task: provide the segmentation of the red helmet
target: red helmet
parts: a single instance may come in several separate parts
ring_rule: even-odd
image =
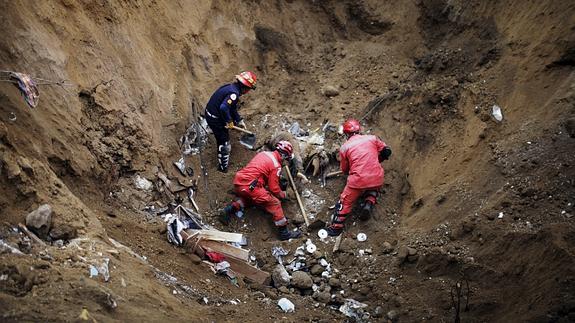
[[[257,78],[255,74],[253,72],[249,71],[244,71],[240,73],[241,74],[235,76],[237,80],[247,87],[251,89],[255,89],[256,87]]]
[[[347,135],[356,134],[354,133],[359,133],[361,128],[360,125],[359,121],[355,119],[349,119],[343,123],[343,132]]]
[[[287,159],[291,159],[293,156],[293,148],[292,144],[288,141],[283,140],[285,141],[280,141],[275,145],[275,149],[280,152],[283,158]]]

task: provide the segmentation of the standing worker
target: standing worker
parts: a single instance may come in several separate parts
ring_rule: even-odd
[[[256,88],[256,76],[253,72],[245,71],[235,76],[236,82],[228,84],[222,86],[213,93],[206,106],[205,115],[207,123],[212,130],[216,139],[217,146],[218,170],[225,173],[228,169],[231,147],[229,135],[229,131],[234,125],[239,127],[246,128],[245,123],[239,114],[237,105],[240,96],[247,93],[251,90]]]
[[[340,166],[341,170],[344,174],[348,174],[346,186],[341,194],[332,217],[332,221],[327,230],[329,235],[334,236],[338,236],[343,230],[345,221],[353,206],[359,197],[363,195],[364,199],[360,219],[366,220],[370,217],[377,199],[378,193],[384,181],[384,170],[380,163],[391,156],[391,149],[382,141],[377,137],[373,135],[364,135],[360,134],[361,127],[359,121],[352,119],[348,119],[343,125],[343,132],[347,137],[347,141],[340,147]]]
[[[299,230],[293,231],[288,230],[287,226],[288,222],[284,215],[280,200],[286,200],[287,180],[280,180],[280,176],[282,169],[282,161],[290,161],[293,157],[293,146],[287,141],[280,141],[275,146],[274,151],[266,151],[258,153],[246,166],[236,173],[233,183],[235,193],[239,198],[224,208],[220,216],[220,221],[227,225],[231,219],[232,215],[242,212],[244,208],[251,205],[260,207],[272,214],[272,218],[276,227],[278,228],[281,240],[286,240],[300,237],[301,233]]]

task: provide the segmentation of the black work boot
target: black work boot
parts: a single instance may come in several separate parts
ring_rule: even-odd
[[[234,210],[232,204],[228,205],[221,210],[218,218],[219,220],[222,224],[227,226],[230,223],[232,214],[234,214]]]
[[[329,236],[338,236],[342,233],[343,229],[343,227],[339,228],[337,228],[332,225],[330,225],[326,230]]]
[[[373,212],[374,206],[374,204],[368,201],[367,200],[361,210],[359,217],[360,220],[365,221],[370,219]]]
[[[286,240],[299,238],[301,236],[301,232],[300,230],[296,230],[294,231],[288,230],[287,225],[283,225],[285,226],[278,226],[279,233],[280,237],[280,240],[284,241]]]

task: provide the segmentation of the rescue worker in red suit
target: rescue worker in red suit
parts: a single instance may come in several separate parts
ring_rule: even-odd
[[[205,113],[206,122],[211,129],[215,137],[217,145],[218,170],[225,173],[228,169],[231,147],[229,134],[229,130],[234,126],[246,128],[244,121],[238,112],[239,107],[238,104],[240,96],[246,94],[251,90],[255,90],[257,81],[256,76],[253,72],[245,71],[236,76],[236,82],[222,86],[215,91],[210,98],[206,106]]]
[[[280,200],[286,200],[287,181],[280,180],[283,161],[290,161],[293,157],[293,147],[291,143],[287,141],[279,141],[275,146],[274,151],[266,151],[258,153],[246,166],[236,173],[233,183],[235,193],[239,198],[224,208],[220,216],[221,223],[228,224],[232,215],[242,212],[245,207],[252,206],[257,206],[262,208],[272,215],[275,226],[278,228],[281,240],[286,240],[300,237],[301,233],[299,230],[293,231],[288,230],[287,226],[288,222],[283,211]]]
[[[361,212],[360,219],[365,220],[369,219],[375,205],[379,190],[383,184],[384,180],[384,170],[380,163],[384,160],[388,159],[391,154],[391,149],[382,141],[377,137],[373,135],[360,135],[361,128],[359,122],[354,119],[349,119],[343,125],[343,132],[347,137],[347,141],[340,147],[340,167],[342,172],[348,175],[346,186],[341,194],[332,218],[332,221],[327,230],[329,235],[333,236],[337,236],[342,232],[346,218],[352,210],[355,202],[363,195],[363,206]]]

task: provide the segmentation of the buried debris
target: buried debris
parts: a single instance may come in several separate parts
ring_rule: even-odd
[[[346,299],[344,304],[339,307],[339,311],[348,317],[352,318],[356,320],[361,320],[364,316],[365,314],[363,308],[367,307],[368,305],[364,303],[359,302],[353,299]]]
[[[291,301],[286,298],[282,298],[278,301],[278,305],[285,313],[294,312],[295,310],[295,306]]]
[[[178,204],[173,210],[168,211],[164,214],[167,224],[167,230],[168,240],[172,243],[179,246],[185,245],[190,250],[201,258],[209,260],[217,265],[210,264],[215,273],[227,276],[233,284],[237,286],[237,275],[260,284],[269,284],[271,277],[269,273],[261,270],[249,264],[250,258],[249,251],[238,246],[247,245],[247,240],[242,234],[230,232],[219,231],[206,224],[203,223],[201,215],[188,208]]]

